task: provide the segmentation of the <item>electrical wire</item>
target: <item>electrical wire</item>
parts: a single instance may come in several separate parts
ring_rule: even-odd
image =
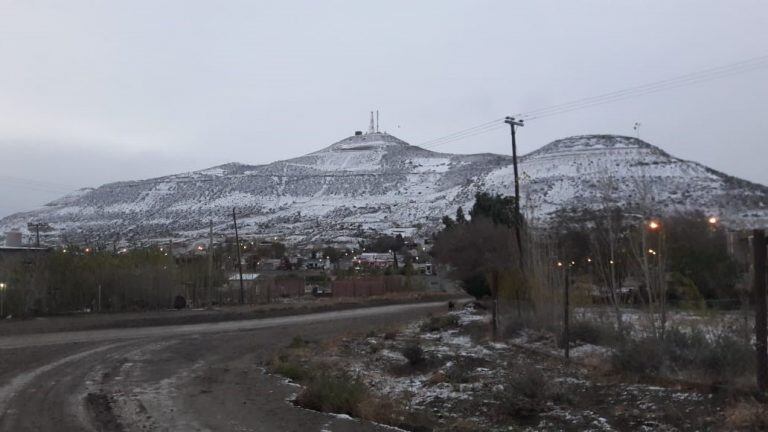
[[[663,91],[701,83],[734,75],[761,69],[768,67],[768,55],[764,55],[721,66],[709,68],[675,77],[652,82],[594,96],[582,98],[563,103],[519,113],[513,117],[529,121],[589,108],[596,106]],[[505,118],[500,118],[417,144],[425,148],[433,148],[480,135],[505,127],[505,125],[498,123]]]

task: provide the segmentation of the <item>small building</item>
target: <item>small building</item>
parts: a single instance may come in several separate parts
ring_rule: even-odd
[[[304,267],[307,269],[319,270],[330,269],[330,262],[328,259],[316,258],[311,258],[313,259],[308,259],[304,261]]]
[[[433,275],[433,271],[432,264],[431,262],[416,262],[412,263],[414,270],[418,272],[419,273],[427,275]]]
[[[354,263],[357,265],[369,267],[374,268],[386,268],[394,265],[394,256],[390,253],[370,253],[366,252],[359,255],[354,259]]]

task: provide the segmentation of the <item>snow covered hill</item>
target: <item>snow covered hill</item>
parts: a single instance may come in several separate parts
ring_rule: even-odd
[[[354,135],[321,150],[297,158],[256,166],[233,163],[193,172],[146,180],[119,182],[78,191],[32,211],[15,214],[0,220],[0,232],[16,229],[26,230],[28,222],[43,222],[55,228],[47,235],[51,240],[136,243],[168,239],[193,239],[205,237],[211,219],[218,234],[232,233],[231,211],[237,207],[240,231],[245,237],[277,237],[289,242],[349,242],[372,233],[406,229],[426,234],[439,227],[442,215],[453,214],[458,206],[470,207],[477,190],[513,195],[511,157],[493,154],[464,155],[440,153],[410,145],[389,134],[376,132]],[[545,223],[555,209],[574,207],[597,207],[610,203],[629,207],[646,206],[662,212],[693,207],[721,217],[723,221],[739,228],[768,223],[768,188],[720,173],[699,164],[674,158],[660,149],[635,138],[606,135],[590,135],[561,139],[521,158],[522,195],[525,214],[536,223]]]

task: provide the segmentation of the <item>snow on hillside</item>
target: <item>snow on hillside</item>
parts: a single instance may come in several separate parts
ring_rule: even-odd
[[[351,136],[321,150],[297,158],[256,166],[232,163],[199,171],[146,180],[111,183],[94,189],[84,189],[57,200],[37,210],[12,215],[0,220],[0,231],[26,227],[28,222],[45,222],[54,227],[50,240],[64,236],[69,241],[143,242],[168,238],[191,239],[207,235],[208,221],[213,220],[217,234],[232,232],[231,212],[236,206],[243,236],[276,237],[295,242],[319,242],[344,241],[399,227],[415,227],[424,235],[439,227],[442,215],[453,214],[458,206],[470,207],[477,190],[512,195],[513,187],[511,157],[491,154],[462,155],[439,153],[416,147],[383,132]],[[717,215],[732,226],[747,227],[768,222],[768,188],[722,174],[696,163],[674,158],[658,148],[635,138],[605,135],[590,135],[561,139],[521,158],[520,164],[523,204],[527,214],[534,216],[534,223],[545,223],[552,212],[565,207],[599,207],[608,202],[629,207],[645,204],[662,211],[695,208]]]

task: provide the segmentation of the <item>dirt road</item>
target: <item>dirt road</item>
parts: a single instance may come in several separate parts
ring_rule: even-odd
[[[298,409],[285,402],[297,389],[278,378],[264,373],[262,365],[297,334],[306,339],[322,339],[349,332],[360,332],[414,319],[444,308],[444,302],[405,305],[397,305],[254,320],[187,325],[51,333],[0,337],[0,430],[17,431],[220,431],[375,431],[392,429],[340,417]]]

